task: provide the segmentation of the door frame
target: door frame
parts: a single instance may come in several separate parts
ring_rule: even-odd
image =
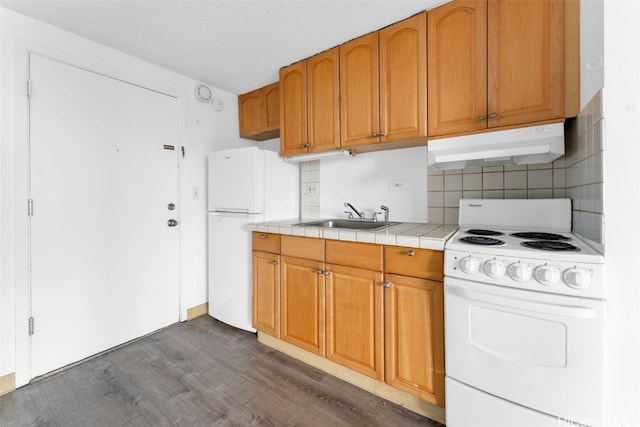
[[[30,221],[27,215],[27,201],[30,195],[30,135],[29,104],[26,94],[27,83],[29,76],[29,59],[32,54],[40,56],[170,96],[176,98],[178,106],[178,146],[184,146],[186,141],[186,93],[182,88],[150,79],[142,73],[116,68],[105,61],[62,50],[26,39],[15,38],[12,48],[13,67],[11,71],[13,78],[12,94],[13,108],[12,128],[9,132],[13,135],[13,168],[10,172],[14,180],[14,193],[8,197],[13,203],[13,258],[9,263],[14,269],[7,276],[13,279],[14,303],[14,334],[13,339],[14,349],[15,387],[19,387],[32,381],[31,362],[31,338],[29,334],[28,321],[31,312],[30,277]],[[184,305],[182,279],[183,265],[182,230],[179,226],[178,247],[178,291],[179,321],[185,321],[187,309]],[[184,197],[182,186],[182,157],[178,154],[178,188],[177,201],[179,218],[183,217],[181,208]]]

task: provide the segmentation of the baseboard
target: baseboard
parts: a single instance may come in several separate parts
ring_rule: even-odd
[[[264,333],[258,331],[258,341],[268,346],[286,354],[367,391],[381,397],[438,422],[445,424],[445,409],[434,404],[425,401],[417,397],[357,372],[288,343]]]
[[[208,303],[204,303],[199,305],[198,305],[191,308],[187,309],[187,320],[191,320],[206,314],[208,313]]]
[[[15,373],[11,373],[0,377],[0,396],[6,394],[15,390]]]

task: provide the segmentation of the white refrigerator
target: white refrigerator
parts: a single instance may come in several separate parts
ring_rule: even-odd
[[[278,153],[253,147],[217,151],[208,156],[208,298],[209,314],[216,319],[235,327],[254,332],[252,325],[252,287],[251,224],[282,219],[294,219],[299,217],[299,165],[284,162]]]

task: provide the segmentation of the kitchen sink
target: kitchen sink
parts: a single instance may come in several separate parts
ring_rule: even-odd
[[[363,221],[343,219],[331,219],[327,220],[321,220],[295,224],[298,226],[311,227],[336,228],[340,228],[358,230],[375,230],[399,224],[399,222],[391,222],[387,225],[385,222]]]

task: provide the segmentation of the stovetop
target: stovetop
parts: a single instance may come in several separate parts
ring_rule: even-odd
[[[578,236],[571,233],[566,233],[541,231],[531,231],[495,229],[460,228],[445,245],[445,249],[474,252],[475,253],[522,257],[530,259],[553,261],[558,260],[573,262],[600,263],[604,261],[602,256],[586,242]]]
[[[493,285],[503,286],[545,293],[601,299],[605,298],[603,275],[604,257],[584,240],[571,232],[571,201],[566,199],[522,200],[479,200],[461,199],[460,204],[460,228],[445,244],[445,285],[448,277],[457,278]]]

